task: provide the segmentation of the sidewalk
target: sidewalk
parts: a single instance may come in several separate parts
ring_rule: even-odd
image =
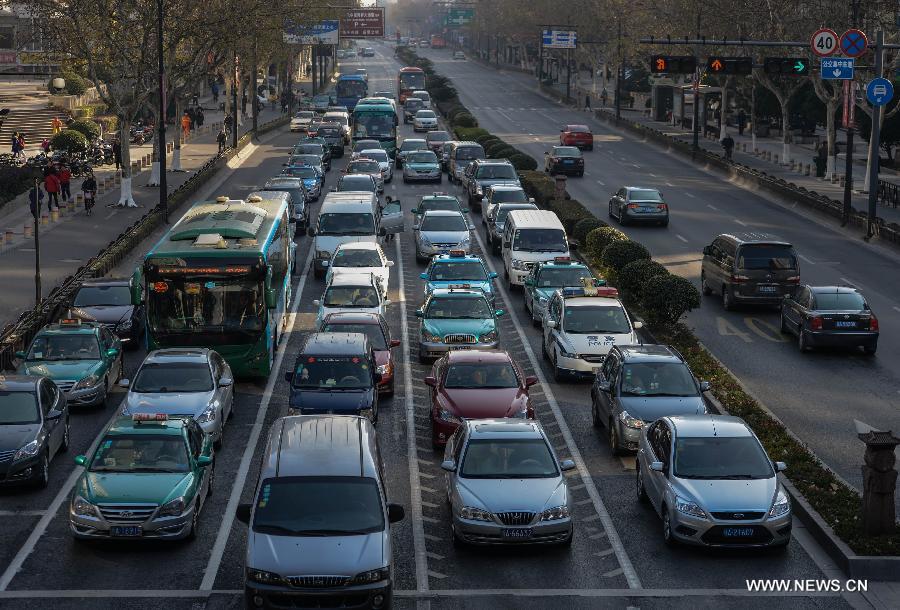
[[[57,220],[47,214],[45,196],[44,217],[38,227],[40,236],[42,292],[44,296],[159,202],[159,188],[145,186],[150,176],[149,164],[133,176],[133,194],[138,208],[115,208],[120,189],[114,185],[115,165],[101,166],[94,171],[98,184],[110,183],[110,187],[98,191],[97,202],[90,217],[86,216],[83,206],[61,209]],[[5,228],[4,242],[0,247],[0,275],[3,279],[3,289],[0,293],[0,328],[15,320],[21,312],[34,306],[35,290],[35,246],[31,230],[33,223],[26,193],[5,205],[0,215],[0,226]],[[203,128],[193,131],[190,139],[182,144],[181,157],[183,172],[167,172],[167,186],[170,193],[182,184],[199,168],[219,153],[215,138],[223,118],[223,113],[215,108],[210,97],[200,101],[206,115]],[[152,152],[150,144],[131,148],[132,161],[140,161]],[[267,108],[260,113],[259,124],[280,116],[280,111]],[[81,178],[72,178],[72,195],[80,193]],[[253,123],[249,117],[239,126],[240,134],[246,133]],[[171,142],[176,126],[167,126],[167,141]]]

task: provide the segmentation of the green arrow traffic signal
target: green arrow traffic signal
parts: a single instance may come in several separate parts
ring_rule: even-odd
[[[797,59],[794,65],[794,72],[797,74],[804,74],[807,70],[807,65],[805,61]]]
[[[808,60],[804,58],[765,58],[763,67],[766,74],[773,75],[796,76],[804,76],[808,74],[809,68]]]

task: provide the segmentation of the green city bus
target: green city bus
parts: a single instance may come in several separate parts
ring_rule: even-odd
[[[397,147],[397,127],[399,123],[394,104],[387,98],[364,98],[358,102],[352,114],[351,125],[351,134],[353,142],[364,139],[377,139],[391,158],[395,158]]]
[[[290,211],[284,199],[263,199],[254,195],[246,201],[223,198],[194,204],[151,250],[134,273],[132,302],[147,304],[147,350],[169,347],[210,347],[227,359],[236,377],[267,377],[271,372],[280,334],[285,327],[291,294],[291,276],[295,271],[294,227],[289,220]]]

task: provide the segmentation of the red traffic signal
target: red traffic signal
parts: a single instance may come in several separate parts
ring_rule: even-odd
[[[695,72],[697,65],[697,59],[692,56],[677,56],[655,55],[650,57],[650,72],[654,74],[691,74]]]
[[[739,75],[748,75],[752,73],[753,65],[753,59],[750,57],[733,57],[713,56],[708,58],[707,63],[707,72],[714,74]]]

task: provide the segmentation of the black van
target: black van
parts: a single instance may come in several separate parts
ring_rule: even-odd
[[[290,384],[289,415],[333,414],[338,415],[356,415],[369,418],[375,425],[378,417],[378,384],[381,380],[381,374],[377,372],[374,350],[366,335],[360,333],[321,332],[309,334],[300,349],[293,368],[284,375]]]
[[[736,305],[743,303],[780,306],[784,297],[793,295],[799,285],[800,277],[798,257],[791,244],[772,235],[764,233],[729,233],[720,235],[708,246],[704,247],[701,271],[701,287],[704,295],[721,294],[723,306],[727,311]]]

